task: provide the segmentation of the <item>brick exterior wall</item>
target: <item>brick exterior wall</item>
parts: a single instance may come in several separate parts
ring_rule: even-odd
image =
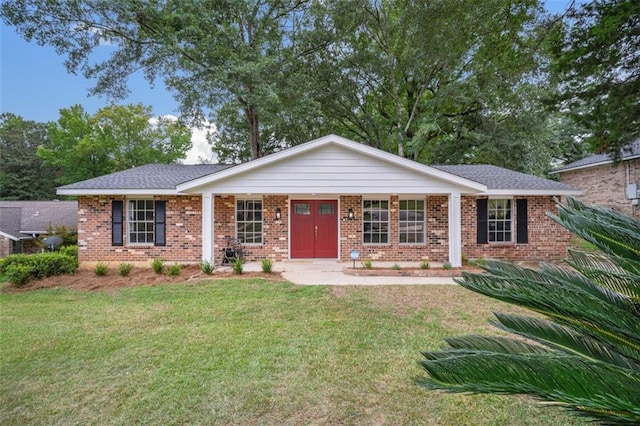
[[[153,199],[166,201],[166,246],[142,245],[130,245],[127,240],[126,223],[127,211],[128,206],[124,197],[112,196],[79,196],[78,201],[78,235],[79,261],[100,262],[148,262],[154,258],[161,258],[168,262],[198,263],[201,259],[202,247],[202,235],[201,213],[202,205],[201,196],[157,196]],[[124,200],[124,246],[113,246],[111,242],[112,232],[111,220],[112,212],[112,200]]]
[[[572,238],[572,234],[546,216],[546,212],[557,212],[553,197],[536,196],[538,197],[517,197],[528,199],[528,244],[502,243],[476,244],[477,232],[476,220],[477,214],[476,201],[477,197],[462,197],[461,203],[462,229],[462,254],[470,259],[482,258],[487,259],[498,259],[518,261],[529,260],[558,260],[564,258]],[[515,240],[517,216],[516,217],[515,198],[512,204],[513,212],[513,235]]]
[[[149,262],[154,258],[161,258],[168,262],[197,263],[202,259],[202,232],[201,196],[185,196],[155,196],[156,200],[166,200],[166,246],[158,247],[151,245],[129,245],[126,240],[126,198],[114,196],[81,196],[78,201],[78,232],[79,260],[85,262]],[[426,196],[426,244],[398,244],[399,196],[391,196],[389,216],[390,232],[388,244],[362,244],[362,196],[340,196],[339,215],[340,261],[351,261],[350,253],[354,248],[360,252],[360,258],[384,261],[420,261],[424,259],[434,262],[448,261],[449,245],[448,224],[448,196]],[[462,253],[469,258],[498,258],[514,260],[553,260],[562,258],[571,239],[571,234],[546,217],[545,212],[555,210],[553,197],[528,197],[529,243],[476,244],[476,197],[462,197]],[[289,260],[289,196],[278,195],[260,197],[263,201],[263,245],[244,245],[243,252],[246,261],[255,261],[266,258],[281,261]],[[219,265],[227,237],[235,237],[235,212],[236,196],[214,196],[214,244],[213,251],[215,263]],[[125,209],[124,246],[111,246],[111,218],[112,200],[123,200]],[[354,212],[356,220],[346,220],[350,207]],[[277,208],[281,208],[281,220],[275,220]]]
[[[4,258],[13,253],[13,240],[3,236],[0,236],[0,258]]]
[[[640,216],[640,206],[631,206],[631,201],[626,199],[627,181],[627,165],[629,169],[629,183],[637,183],[640,187],[640,159],[634,159],[615,164],[610,164],[569,171],[560,173],[560,181],[582,190],[583,194],[576,198],[588,203],[609,207],[629,215]]]
[[[349,208],[353,209],[356,220],[341,220],[340,225],[341,229],[340,260],[345,261],[351,261],[350,253],[354,248],[360,252],[360,259],[367,259],[394,262],[399,261],[414,261],[418,262],[424,259],[437,262],[444,262],[448,260],[448,196],[429,196],[424,198],[427,219],[426,230],[426,244],[400,244],[398,234],[399,196],[391,196],[389,200],[389,221],[390,231],[388,244],[363,244],[362,203],[362,196],[341,196],[340,201],[340,217],[346,218]]]

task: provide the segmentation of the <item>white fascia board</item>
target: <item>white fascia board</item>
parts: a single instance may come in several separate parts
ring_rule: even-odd
[[[18,238],[15,237],[11,235],[4,232],[0,231],[0,236],[2,236],[9,239],[14,241],[18,241]]]
[[[288,158],[313,150],[323,145],[334,144],[396,165],[417,172],[476,191],[483,192],[487,190],[486,185],[445,172],[398,156],[348,139],[332,134],[264,157],[223,170],[219,172],[177,185],[177,192],[189,192],[201,186],[207,185],[260,167],[267,164],[282,161]]]
[[[517,190],[503,189],[497,190],[488,190],[484,195],[493,196],[560,196],[577,196],[582,194],[582,190]]]
[[[59,189],[55,192],[59,195],[82,195],[86,196],[99,195],[166,195],[185,195],[174,189],[97,189]]]
[[[614,162],[610,160],[606,160],[606,161],[597,162],[579,166],[563,169],[561,170],[549,171],[549,174],[558,174],[570,171],[585,169],[600,166],[611,164]]]

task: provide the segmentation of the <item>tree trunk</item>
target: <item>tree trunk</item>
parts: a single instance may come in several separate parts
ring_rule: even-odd
[[[251,159],[256,159],[262,156],[260,144],[259,123],[258,115],[256,111],[255,107],[250,105],[245,108],[245,114],[250,131],[249,136]]]

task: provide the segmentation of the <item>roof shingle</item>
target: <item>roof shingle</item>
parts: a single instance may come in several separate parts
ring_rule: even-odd
[[[486,185],[489,190],[541,190],[560,191],[573,190],[576,189],[566,184],[511,170],[491,165],[435,165],[431,167]]]

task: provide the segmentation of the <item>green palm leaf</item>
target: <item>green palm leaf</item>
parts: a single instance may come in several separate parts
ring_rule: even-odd
[[[534,317],[497,313],[493,325],[527,340],[502,337],[466,336],[446,339],[450,347],[440,351],[424,352],[420,363],[429,376],[416,380],[425,388],[459,392],[511,394],[528,394],[607,424],[640,424],[640,221],[614,211],[586,205],[570,198],[566,205],[558,205],[558,216],[551,216],[562,225],[603,250],[605,254],[570,252],[569,264],[573,269],[546,264],[535,270],[503,262],[488,261],[483,274],[464,273],[460,285],[475,292],[532,310],[542,316]]]
[[[438,359],[421,361],[420,365],[431,375],[428,380],[418,379],[419,384],[427,388],[455,392],[513,394],[526,394],[570,408],[577,413],[608,421],[616,420],[621,423],[636,424],[640,422],[640,375],[602,363],[565,355],[539,354],[507,354],[495,353],[489,354],[485,352],[462,354],[452,351],[448,357],[449,352],[441,352]]]
[[[565,326],[540,318],[527,317],[500,313],[495,313],[498,323],[492,322],[495,326],[504,330],[527,338],[557,350],[590,359],[603,361],[613,365],[640,373],[640,352],[629,349],[621,353],[619,340],[612,341],[601,339]],[[457,349],[461,347],[450,345]],[[629,356],[629,351],[634,356]]]

